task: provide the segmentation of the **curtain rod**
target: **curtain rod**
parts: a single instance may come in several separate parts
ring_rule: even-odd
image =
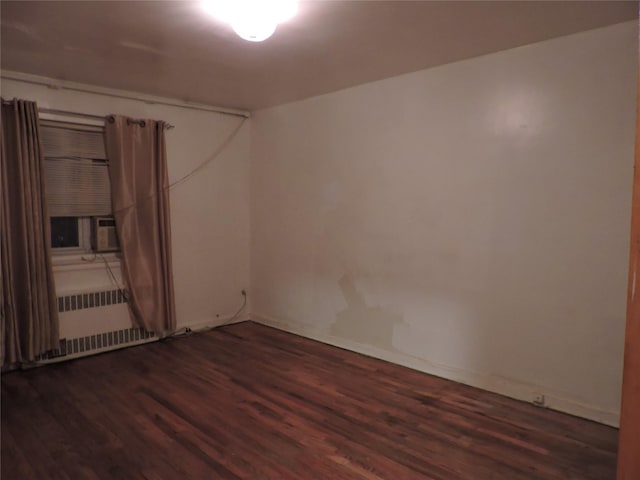
[[[149,104],[154,104],[205,111],[226,115],[235,116],[246,118],[250,118],[250,113],[245,111],[216,107],[207,105],[191,104],[178,100],[167,99],[160,97],[146,96],[142,94],[138,96],[124,92],[120,93],[116,90],[112,91],[106,88],[85,86],[68,82],[28,74],[24,74],[17,72],[3,71],[0,78],[38,85],[53,89],[66,90],[100,95],[137,101]]]
[[[68,111],[56,109],[44,108],[39,107],[38,110],[41,113],[55,114],[71,116],[90,119],[97,120],[104,120],[105,116]]]
[[[95,120],[99,120],[103,121],[105,118],[105,116],[68,111],[56,109],[44,108],[37,108],[40,113],[54,114],[59,115],[72,116],[82,118],[86,118]],[[165,129],[173,129],[174,126],[165,122]]]

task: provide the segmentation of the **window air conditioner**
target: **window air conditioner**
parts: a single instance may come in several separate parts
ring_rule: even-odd
[[[112,217],[94,217],[92,220],[92,247],[95,252],[110,252],[120,250],[116,232],[115,219]]]

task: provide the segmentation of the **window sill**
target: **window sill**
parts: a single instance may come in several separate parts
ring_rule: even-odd
[[[120,264],[120,256],[119,252],[113,253],[107,253],[96,255],[90,253],[68,253],[64,254],[60,253],[52,255],[52,266],[54,272],[63,272],[83,270],[101,270],[105,269],[105,261],[110,268],[119,268]]]

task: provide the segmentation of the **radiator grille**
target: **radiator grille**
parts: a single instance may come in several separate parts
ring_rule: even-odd
[[[70,295],[57,297],[58,311],[59,313],[84,309],[101,307],[111,305],[126,303],[127,299],[126,291],[119,289],[112,290]]]
[[[51,360],[69,356],[73,357],[89,355],[130,345],[145,343],[157,339],[157,335],[152,332],[148,332],[141,328],[130,328],[101,333],[82,337],[61,339],[59,348],[46,353],[38,358],[38,360]],[[120,289],[67,295],[57,297],[58,313],[102,307],[127,303],[127,291]]]
[[[41,356],[39,360],[44,360],[80,354],[89,354],[95,351],[113,349],[114,347],[130,345],[141,343],[156,338],[155,332],[148,332],[141,328],[131,328],[112,331],[88,336],[69,339],[60,339],[60,348],[47,353]]]

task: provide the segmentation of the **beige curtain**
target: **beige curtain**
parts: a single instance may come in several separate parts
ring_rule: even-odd
[[[32,102],[17,100],[6,102],[2,99],[1,134],[1,182],[2,186],[1,207],[1,262],[2,268],[1,353],[3,366],[18,362],[31,361],[41,354],[59,347],[59,334],[54,281],[51,264],[50,227],[45,194],[44,161],[40,147],[37,105]]]
[[[115,115],[107,117],[105,124],[105,134],[111,184],[112,202],[118,236],[122,253],[122,273],[127,291],[129,308],[133,324],[158,333],[175,331],[175,310],[172,271],[169,196],[165,141],[165,123],[151,120],[140,121]]]

